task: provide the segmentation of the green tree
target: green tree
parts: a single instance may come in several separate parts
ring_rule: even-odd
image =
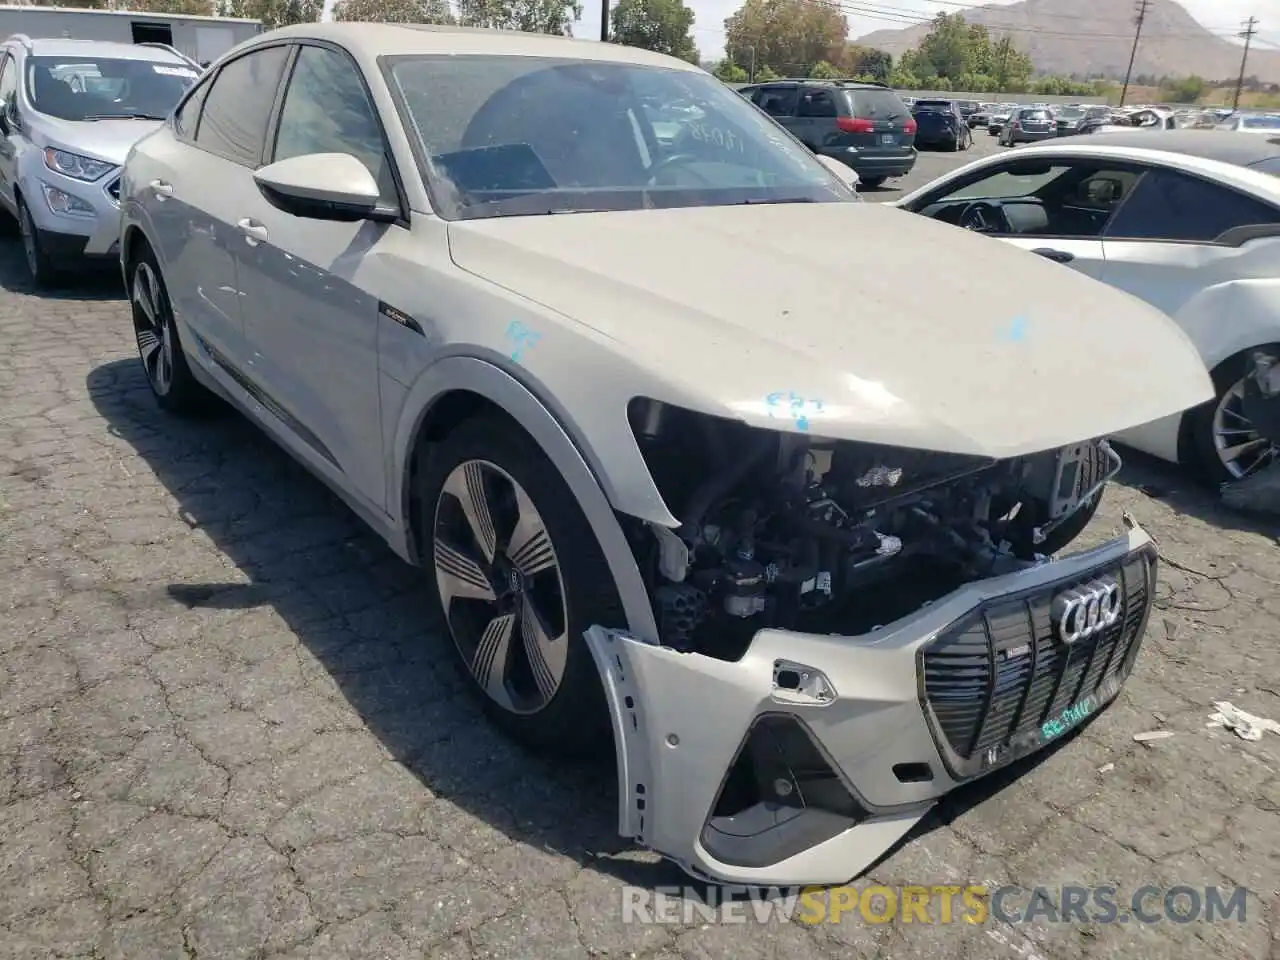
[[[697,64],[699,55],[691,31],[696,15],[681,0],[620,0],[611,13],[611,38],[614,42],[670,55]]]
[[[1025,84],[1033,71],[1033,65],[1029,57],[1017,49],[1009,35],[1004,35],[993,45],[991,53],[991,73],[996,84],[996,90],[1013,92]]]
[[[764,82],[779,79],[780,75],[767,64],[760,64],[755,68],[753,80],[759,82]]]
[[[1195,103],[1203,96],[1208,86],[1205,79],[1192,75],[1167,82],[1162,88],[1162,96],[1169,101],[1177,103]]]
[[[842,76],[842,72],[826,60],[820,60],[809,70],[809,77],[816,79],[836,79]]]
[[[227,16],[260,20],[267,29],[271,29],[298,23],[308,23],[317,21],[323,9],[323,0],[227,0],[223,12]]]
[[[342,21],[355,21],[397,23],[453,24],[455,20],[446,0],[340,0],[334,11],[334,19]]]
[[[560,35],[568,35],[575,20],[581,17],[584,7],[576,0],[458,0],[458,20],[462,25]]]
[[[973,40],[968,27],[962,15],[941,13],[935,17],[929,33],[918,46],[918,53],[921,59],[928,62],[938,77],[957,78],[970,69],[974,61]]]
[[[749,79],[748,71],[738,65],[731,60],[726,58],[715,65],[711,73],[726,83],[746,83]]]
[[[734,62],[742,64],[769,64],[789,75],[806,75],[817,61],[838,62],[845,48],[848,26],[841,8],[834,3],[823,0],[747,0],[741,8],[724,21],[727,54]]]
[[[887,52],[879,49],[869,48],[862,48],[856,59],[851,65],[851,72],[858,75],[868,75],[880,82],[887,82],[893,68],[893,56]]]

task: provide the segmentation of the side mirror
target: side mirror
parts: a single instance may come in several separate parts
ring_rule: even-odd
[[[8,135],[12,132],[13,126],[11,119],[13,112],[13,100],[8,98],[0,103],[0,135]]]
[[[819,154],[816,159],[831,173],[839,179],[843,184],[856,193],[860,180],[859,175],[850,167],[831,157]]]
[[[378,205],[380,192],[375,178],[366,166],[353,155],[342,153],[317,153],[289,158],[266,166],[255,172],[254,179],[263,196],[275,207],[296,217],[344,222],[392,219],[380,211]]]
[[[1092,179],[1085,184],[1084,199],[1090,202],[1100,204],[1111,204],[1117,201],[1122,191],[1121,181],[1113,178],[1097,177]]]

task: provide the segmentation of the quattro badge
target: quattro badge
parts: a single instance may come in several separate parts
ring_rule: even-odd
[[[1061,593],[1052,601],[1051,620],[1057,639],[1065,645],[1096,635],[1114,624],[1120,619],[1123,603],[1120,586],[1110,577],[1102,577]]]

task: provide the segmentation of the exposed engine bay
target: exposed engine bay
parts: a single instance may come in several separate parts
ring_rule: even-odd
[[[1043,562],[1081,532],[1104,488],[1121,463],[1105,439],[1003,460],[819,438],[802,433],[765,430],[640,398],[629,409],[630,424],[656,484],[680,528],[637,525],[628,530],[655,607],[661,642],[676,649],[737,660],[758,630],[769,627],[819,633],[859,634],[899,618],[966,583]]]

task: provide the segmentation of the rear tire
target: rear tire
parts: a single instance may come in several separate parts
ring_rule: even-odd
[[[490,415],[466,421],[422,453],[416,486],[422,507],[417,537],[427,549],[425,563],[435,582],[428,594],[455,647],[453,660],[490,719],[513,738],[538,751],[578,759],[600,759],[612,745],[612,728],[599,672],[582,633],[593,624],[620,625],[626,621],[609,569],[590,525],[555,465],[529,436],[505,417]]]
[[[1275,459],[1274,445],[1268,453],[1266,442],[1252,430],[1250,422],[1237,410],[1244,374],[1244,354],[1238,354],[1218,366],[1212,373],[1215,398],[1185,414],[1184,427],[1196,471],[1205,482],[1215,487],[1254,475]],[[1227,459],[1224,451],[1244,444],[1251,444],[1249,451],[1234,460]],[[1256,447],[1261,461],[1255,463],[1252,454]],[[1221,450],[1217,439],[1219,433],[1223,433]]]

